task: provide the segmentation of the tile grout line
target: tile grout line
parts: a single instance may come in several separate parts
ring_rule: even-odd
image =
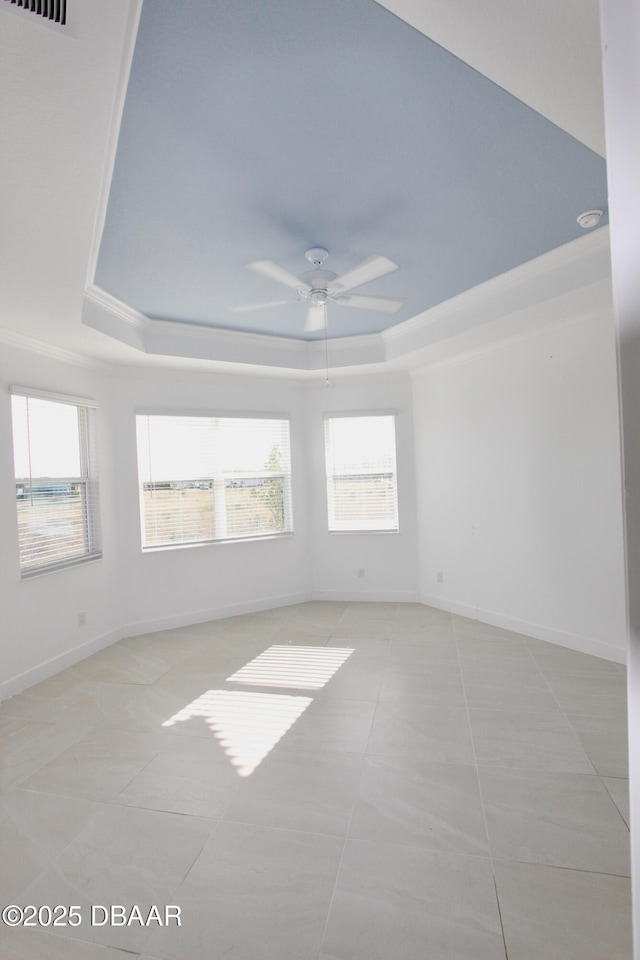
[[[496,906],[500,927],[505,956],[505,960],[508,960],[508,952],[505,932],[494,864],[493,850],[488,828],[483,794],[472,724],[471,723],[470,712],[463,669],[458,640],[458,631],[452,615],[452,625],[458,660],[469,729],[474,759],[474,763],[484,827],[491,866],[492,876],[496,901]]]
[[[582,742],[569,717],[558,699],[552,686],[545,672],[542,667],[537,661],[533,653],[525,641],[529,654],[536,665],[550,693],[571,730],[577,740],[586,759],[593,771],[593,775],[597,777],[600,776],[595,766],[582,743]],[[571,677],[576,676],[572,673]]]
[[[375,716],[375,708],[366,744],[363,751],[361,759],[360,772],[355,790],[348,823],[346,827],[345,836],[331,896],[328,907],[326,919],[320,942],[318,957],[323,952],[333,905],[336,896],[338,884],[348,840],[350,839],[349,835],[361,784],[364,773],[364,768],[367,750],[373,727]],[[382,681],[381,681],[375,703],[377,708]]]
[[[624,875],[615,873],[604,873],[597,871],[590,871],[572,867],[560,866],[553,864],[546,864],[535,861],[522,861],[509,858],[494,857],[492,852],[484,801],[479,773],[487,765],[478,762],[474,733],[470,717],[470,707],[462,664],[461,649],[461,643],[463,636],[456,625],[455,618],[449,614],[446,622],[451,623],[453,637],[464,697],[467,719],[474,759],[472,764],[475,768],[486,838],[488,849],[488,855],[479,859],[490,859],[494,885],[494,890],[506,959],[508,957],[502,913],[495,869],[495,863],[502,861],[529,864],[550,869],[559,869],[576,873],[591,874],[599,873],[604,876],[619,877],[627,879]],[[342,847],[336,871],[321,938],[319,950],[321,954],[327,936],[331,914],[337,895],[337,888],[346,853],[347,840],[354,839],[358,842],[363,842],[349,836],[354,817],[364,774],[364,768],[367,757],[367,752],[372,734],[375,715],[374,711],[369,728],[366,743],[363,749],[349,752],[360,757],[360,770],[356,784],[345,833],[342,843]],[[207,817],[203,818],[212,821],[213,825],[203,841],[199,851],[194,857],[190,865],[176,887],[176,892],[187,878],[208,842],[218,830],[221,822],[242,823],[246,821],[223,821],[221,817]],[[543,669],[538,663],[530,647],[525,643],[529,655],[535,664],[544,681],[545,685],[550,691],[564,718],[579,742],[579,738],[568,716],[560,704]],[[124,809],[155,810],[155,808],[138,807],[121,802],[119,794],[111,799],[107,800],[102,799],[96,800],[91,798],[74,796],[73,799],[85,800],[98,804],[102,807],[108,806],[117,806]],[[598,777],[601,786],[610,798],[623,821],[627,825],[612,795],[607,786],[603,781],[603,777],[598,774],[586,753],[585,749],[580,742],[583,752],[587,757],[589,764],[594,770],[594,774],[586,773],[581,776]],[[0,792],[2,795],[10,790],[19,790],[26,792],[42,794],[43,792],[22,786],[23,782],[38,770],[31,772],[19,780]],[[300,833],[322,837],[332,837],[339,841],[341,839],[340,834],[327,834],[310,831],[289,830],[281,827],[271,827],[266,825],[267,829],[299,834]],[[156,812],[173,816],[181,816],[193,821],[204,819],[196,814],[181,813],[177,811],[160,810]],[[348,603],[344,608],[338,619],[338,625],[343,621],[349,610],[357,608],[357,604]],[[164,748],[160,748],[144,765],[142,769],[133,776],[132,781],[148,767]],[[45,761],[45,765],[60,754],[75,747],[79,741],[76,740]],[[392,648],[392,640],[386,640],[385,672],[389,665],[389,658]],[[95,730],[99,730],[105,726],[112,713],[121,708],[116,708],[108,714],[95,726]],[[376,709],[380,702],[384,674],[383,672],[374,702]],[[78,838],[76,837],[59,853],[54,858],[50,863],[55,863]],[[152,689],[160,678],[155,680],[148,684],[135,683],[142,689]],[[421,643],[424,643],[424,632],[427,624],[421,623],[416,629],[416,634],[420,633],[423,637]],[[92,814],[91,819],[82,829],[78,836],[83,835],[98,814]],[[272,636],[268,630],[266,643],[278,642],[277,635]],[[365,629],[361,632],[366,633],[366,624],[370,618],[364,618],[359,622]],[[124,683],[128,681],[109,680],[98,682],[109,683]],[[388,621],[392,624],[397,624],[397,609],[395,617]],[[57,797],[62,797],[62,794],[50,794],[48,790],[43,793]],[[29,718],[14,718],[18,721],[28,722]],[[89,736],[95,731],[91,730],[86,734],[82,734],[80,740],[85,736]],[[187,736],[184,748],[186,749],[191,738]],[[411,848],[415,845],[408,843],[400,845]],[[86,682],[91,678],[80,678],[79,682]],[[121,789],[120,793],[128,787],[132,780]],[[192,652],[188,655],[187,660],[196,655]],[[230,799],[225,806],[225,813],[231,802]],[[133,950],[132,955],[137,956],[140,951]],[[200,649],[202,652],[205,648],[204,641]],[[610,779],[625,779],[624,776]],[[229,642],[233,643],[233,637],[229,637]],[[489,765],[488,769],[498,769]],[[338,843],[334,852],[338,853]],[[167,672],[177,665],[173,664]],[[142,730],[137,730],[136,732],[149,732]],[[176,738],[176,743],[180,742],[180,738]],[[387,844],[393,841],[385,840]],[[198,737],[199,742],[204,738]],[[325,639],[325,645],[329,641]],[[56,721],[48,721],[53,724]],[[351,700],[355,698],[344,698]],[[294,618],[290,618],[292,623]],[[117,949],[127,949],[121,947]],[[248,824],[254,826],[257,824]],[[314,638],[306,638],[312,640]],[[363,841],[366,843],[371,841]]]

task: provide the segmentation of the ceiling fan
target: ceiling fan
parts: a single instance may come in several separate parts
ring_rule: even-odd
[[[271,301],[232,307],[233,312],[239,313],[307,301],[309,305],[304,329],[308,332],[326,329],[327,320],[327,303],[331,302],[351,307],[395,313],[405,303],[403,299],[376,296],[352,295],[348,291],[386,275],[398,269],[397,265],[384,256],[372,255],[339,276],[322,268],[329,254],[325,248],[314,247],[306,251],[305,257],[315,268],[297,277],[274,262],[266,260],[251,262],[246,266],[255,272],[295,289],[298,295],[296,299]]]

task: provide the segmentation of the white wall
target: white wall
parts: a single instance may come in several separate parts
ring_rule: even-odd
[[[12,347],[4,349],[0,366],[0,444],[2,451],[11,451],[10,383],[93,398],[99,402],[99,457],[104,559],[26,580],[20,580],[12,457],[4,456],[0,463],[0,516],[4,533],[0,545],[0,589],[2,597],[2,645],[0,697],[7,697],[120,637],[305,600],[312,596],[412,600],[418,596],[417,548],[411,388],[409,377],[367,378],[337,384],[332,388],[295,381],[151,370],[104,370]],[[291,416],[294,534],[289,538],[141,552],[134,412],[139,409],[167,412],[268,412]],[[394,535],[331,535],[327,534],[322,412],[333,410],[374,411],[396,409],[401,533]],[[86,626],[78,627],[78,613],[86,612]],[[356,577],[358,566],[366,569],[363,580]]]
[[[624,609],[615,366],[611,322],[606,318],[555,328],[411,379],[405,374],[339,378],[334,386],[216,374],[122,370],[112,373],[7,346],[0,361],[0,446],[11,450],[9,382],[96,398],[100,403],[99,430],[104,560],[24,581],[19,577],[12,457],[0,458],[0,589],[2,600],[2,666],[0,696],[5,697],[121,636],[317,597],[368,600],[421,600],[617,660],[624,658]],[[266,412],[291,414],[295,535],[281,539],[141,553],[134,416],[136,408],[183,411]],[[327,534],[322,417],[327,412],[396,411],[400,534]],[[86,627],[78,627],[78,612],[87,613]]]
[[[126,635],[307,599],[310,594],[310,574],[304,397],[300,384],[240,377],[219,377],[203,374],[99,372],[95,366],[67,362],[22,349],[3,346],[0,366],[0,521],[3,535],[0,539],[0,700],[5,698]],[[134,414],[136,407],[168,411],[271,412],[291,415],[294,500],[294,535],[280,539],[141,553]],[[18,556],[9,387],[11,383],[98,400],[98,437],[103,559],[21,581]],[[86,625],[78,627],[78,613],[86,613]]]
[[[118,529],[120,585],[125,633],[130,634],[307,599],[310,587],[310,571],[306,474],[304,453],[305,429],[302,386],[294,381],[260,380],[256,378],[181,373],[128,374],[124,370],[117,380],[114,424],[118,446]],[[266,412],[291,415],[294,530],[292,537],[250,542],[216,544],[141,553],[134,412],[139,409],[163,412]]]
[[[320,599],[415,601],[419,591],[412,401],[409,375],[374,375],[366,377],[346,379],[335,378],[332,387],[317,384],[307,389],[307,438],[310,503],[312,582],[313,596]],[[396,437],[400,531],[396,534],[370,534],[328,533],[325,478],[323,414],[333,412],[390,412],[396,412]],[[358,568],[364,568],[364,578],[357,577]]]
[[[535,335],[421,373],[414,381],[422,601],[540,638],[618,660],[625,659],[625,643],[620,482],[614,337],[611,316],[540,329]]]
[[[111,441],[110,414],[112,387],[110,379],[89,366],[63,362],[53,358],[3,345],[0,357],[0,530],[0,699],[54,673],[98,648],[120,638],[122,619],[118,587],[115,528],[114,450]],[[20,578],[17,542],[17,525],[12,451],[10,383],[93,399],[99,403],[98,430],[101,507],[104,559],[25,580]],[[78,626],[79,612],[86,613],[86,625]]]

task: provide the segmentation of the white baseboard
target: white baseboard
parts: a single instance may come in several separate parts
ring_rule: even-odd
[[[123,638],[123,632],[120,627],[83,643],[52,658],[0,684],[0,702],[7,699],[75,664]]]
[[[298,593],[229,605],[222,607],[147,621],[128,624],[81,644],[42,663],[12,678],[0,683],[0,703],[36,684],[53,676],[57,673],[114,643],[126,637],[131,637],[248,613],[257,612],[308,601],[312,596],[308,593]]]
[[[0,702],[50,677],[127,636],[136,636],[248,613],[259,612],[313,600],[359,602],[417,602],[498,627],[622,664],[626,663],[626,650],[595,639],[574,634],[474,607],[463,603],[412,591],[343,591],[328,590],[283,595],[146,621],[127,624],[76,646],[0,684]]]
[[[312,598],[310,593],[290,594],[239,603],[156,619],[125,624],[123,628],[123,636],[130,637],[176,628],[249,613],[259,612],[308,601]]]
[[[356,591],[314,590],[311,595],[311,599],[318,601],[372,602],[412,603],[421,602],[419,593],[415,591]]]
[[[627,652],[624,648],[605,643],[599,640],[574,634],[543,625],[526,621],[470,606],[466,604],[439,597],[422,594],[420,600],[423,604],[514,632],[618,663],[625,664],[627,659]]]

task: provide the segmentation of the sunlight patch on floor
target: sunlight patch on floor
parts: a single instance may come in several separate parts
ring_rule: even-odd
[[[273,645],[226,679],[230,682],[261,686],[302,688],[307,689],[321,689],[348,658],[354,650],[348,648],[281,645]]]
[[[162,724],[166,728],[195,717],[203,718],[227,755],[239,776],[248,777],[312,702],[310,697],[222,690],[209,690]]]
[[[162,726],[167,727],[196,718],[202,718],[216,737],[239,776],[248,777],[286,733],[312,702],[313,697],[284,694],[218,689],[208,690],[164,722]],[[353,649],[282,645],[273,645],[226,680],[245,685],[308,689],[318,690],[325,685],[353,652]]]

